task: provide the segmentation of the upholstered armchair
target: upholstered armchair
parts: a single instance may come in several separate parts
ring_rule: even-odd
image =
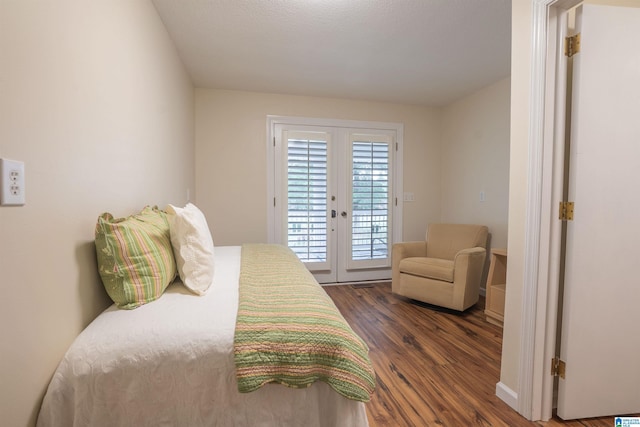
[[[397,243],[392,247],[392,292],[416,300],[459,311],[463,311],[477,303],[486,255],[486,249],[488,230],[486,226],[461,224],[429,224],[425,241]]]

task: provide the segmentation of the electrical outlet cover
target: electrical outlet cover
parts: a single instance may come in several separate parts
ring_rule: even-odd
[[[24,162],[6,159],[0,159],[0,205],[7,206],[19,206],[25,204],[25,181]]]

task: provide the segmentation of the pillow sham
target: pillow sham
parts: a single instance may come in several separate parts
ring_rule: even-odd
[[[95,233],[95,241],[99,272],[104,286],[108,294],[117,306],[124,309],[133,309],[159,298],[176,276],[176,266],[170,239],[169,224],[165,213],[154,207],[147,206],[140,213],[124,218],[115,219],[110,213],[104,213],[98,218]]]
[[[198,295],[204,295],[212,284],[214,273],[214,243],[205,216],[195,205],[188,203],[183,209],[169,204],[166,209],[169,220],[171,241],[177,266],[178,273],[183,283],[189,290]]]

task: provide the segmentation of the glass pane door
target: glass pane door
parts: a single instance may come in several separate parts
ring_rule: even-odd
[[[398,172],[394,164],[397,132],[393,129],[345,128],[328,126],[275,124],[273,137],[274,167],[273,184],[278,191],[268,200],[274,212],[274,242],[286,245],[300,258],[320,283],[329,283],[387,279],[391,277],[391,247],[395,230],[392,211],[397,207],[391,203],[395,196],[394,173]]]
[[[323,132],[285,131],[286,153],[286,199],[286,243],[310,269],[329,269],[328,226],[328,199],[327,188],[329,179],[328,174],[328,134]]]
[[[348,269],[379,267],[390,266],[391,219],[390,162],[392,141],[390,137],[386,135],[351,134],[350,138],[351,160],[351,211]]]

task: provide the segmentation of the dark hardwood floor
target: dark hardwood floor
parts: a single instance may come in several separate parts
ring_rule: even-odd
[[[536,423],[526,420],[495,396],[495,385],[499,381],[502,338],[502,329],[487,322],[484,316],[484,298],[474,307],[462,314],[450,312],[393,295],[389,282],[367,286],[328,286],[324,288],[352,327],[369,345],[371,359],[377,374],[377,387],[371,401],[366,405],[370,427],[395,426],[518,426],[613,427],[613,417],[608,417],[566,422],[555,418],[545,423]]]

